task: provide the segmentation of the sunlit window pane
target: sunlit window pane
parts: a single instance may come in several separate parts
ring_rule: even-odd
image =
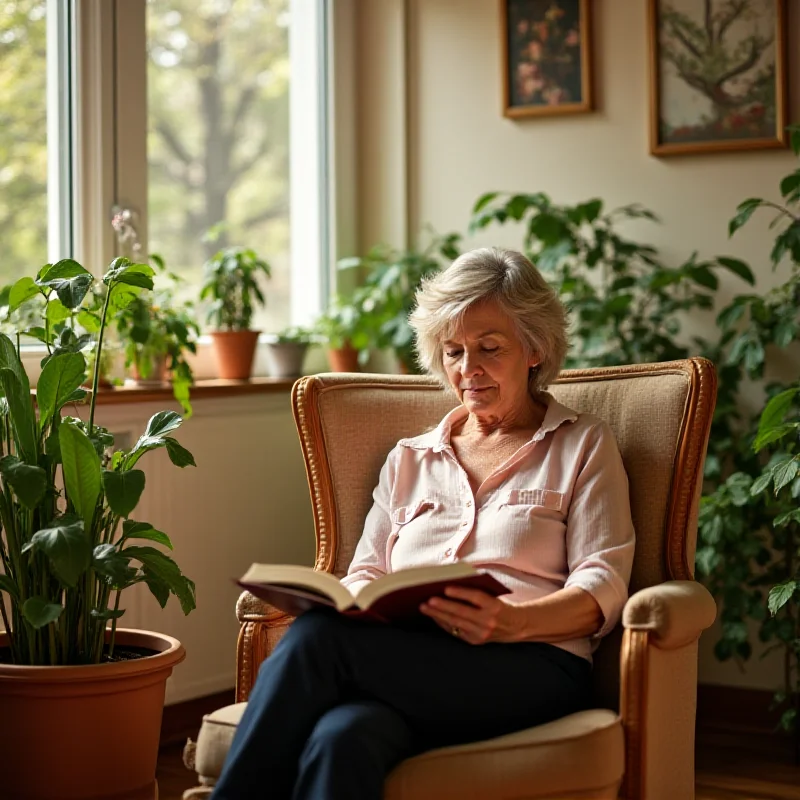
[[[0,242],[3,246],[0,261],[0,285],[5,285],[26,274],[33,274],[48,260],[47,66],[46,0],[0,0]]]
[[[148,226],[149,250],[162,256],[169,267],[189,280],[194,294],[202,281],[202,263],[222,245],[250,246],[273,267],[273,277],[264,285],[268,305],[253,323],[263,330],[275,330],[289,324],[289,105],[288,0],[147,0],[148,61]],[[207,241],[209,230],[217,232],[215,241]]]

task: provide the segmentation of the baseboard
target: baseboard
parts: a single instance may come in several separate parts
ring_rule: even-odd
[[[697,731],[719,731],[756,734],[770,734],[774,732],[780,717],[780,709],[770,710],[772,703],[773,693],[767,690],[721,685],[699,684],[697,696]]]
[[[235,703],[235,694],[233,688],[223,691],[173,704],[165,707],[162,719],[160,743],[161,747],[183,742],[188,738],[196,739],[204,715],[211,713],[219,708]]]

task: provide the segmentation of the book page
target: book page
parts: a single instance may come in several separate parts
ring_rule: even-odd
[[[471,564],[460,562],[429,567],[422,567],[406,569],[385,575],[362,588],[356,596],[356,603],[361,609],[366,609],[379,598],[395,590],[406,587],[413,586],[476,575],[477,571]]]
[[[241,579],[241,583],[248,584],[258,584],[277,587],[283,586],[292,587],[310,592],[316,593],[331,599],[340,611],[354,605],[354,598],[348,589],[340,583],[339,579],[329,573],[315,570],[308,567],[292,565],[253,564]]]

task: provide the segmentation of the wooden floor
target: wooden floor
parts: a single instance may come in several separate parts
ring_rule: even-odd
[[[787,742],[768,736],[749,737],[740,735],[705,733],[699,736],[696,757],[696,800],[800,800],[800,767],[793,765],[793,754]],[[159,800],[180,800],[183,791],[194,785],[193,774],[186,770],[181,761],[181,745],[172,745],[162,750],[158,768]]]

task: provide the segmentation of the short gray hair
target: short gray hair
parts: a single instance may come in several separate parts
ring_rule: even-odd
[[[416,335],[416,347],[419,364],[429,373],[448,385],[443,363],[443,343],[459,323],[470,306],[485,300],[495,300],[515,324],[520,339],[528,355],[536,354],[541,360],[539,366],[532,371],[530,387],[534,393],[547,388],[556,378],[562,366],[568,349],[566,312],[557,295],[530,261],[519,252],[497,248],[480,248],[460,255],[448,268],[425,279],[416,293],[416,307],[408,319]]]

